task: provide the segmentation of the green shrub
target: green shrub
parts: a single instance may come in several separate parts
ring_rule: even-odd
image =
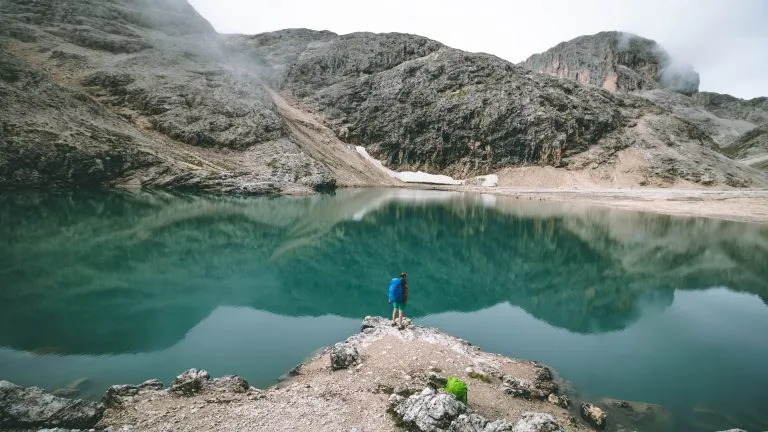
[[[449,393],[453,394],[458,400],[466,404],[467,402],[467,387],[466,383],[459,379],[455,377],[448,377],[444,390]]]

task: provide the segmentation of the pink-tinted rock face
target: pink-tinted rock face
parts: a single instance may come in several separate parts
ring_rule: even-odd
[[[699,79],[698,74],[690,66],[676,62],[654,41],[625,33],[617,32],[604,32],[594,35],[580,37],[560,44],[543,53],[534,55],[519,65],[528,69],[555,77],[574,80],[582,84],[601,87],[611,91],[629,91],[668,88],[686,94],[692,94],[698,90]]]
[[[617,89],[618,75],[614,72],[608,72],[605,76],[602,85],[603,88],[614,93]]]

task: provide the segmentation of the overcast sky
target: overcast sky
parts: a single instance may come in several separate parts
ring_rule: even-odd
[[[658,41],[674,56],[693,65],[701,76],[700,90],[727,93],[744,98],[768,96],[768,0],[530,0],[526,1],[458,0],[331,0],[321,1],[299,0],[188,0],[219,32],[252,34],[288,28],[307,28],[344,34],[359,31],[412,33],[422,35],[459,49],[493,54],[513,62],[520,62],[533,53],[541,52],[560,42],[585,34],[592,34],[605,30],[619,30],[631,32]]]

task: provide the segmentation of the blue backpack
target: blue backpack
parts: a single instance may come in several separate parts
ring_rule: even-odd
[[[391,279],[388,292],[389,298],[389,303],[398,302],[402,302],[403,291],[402,288],[402,283],[401,278],[397,277]]]

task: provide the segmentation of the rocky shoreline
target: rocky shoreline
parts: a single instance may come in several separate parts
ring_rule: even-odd
[[[660,430],[669,419],[662,407],[634,402],[607,400],[590,403],[571,403],[573,395],[551,369],[539,363],[484,352],[467,341],[447,335],[436,329],[417,326],[409,322],[405,329],[397,329],[384,317],[365,317],[359,333],[326,349],[289,372],[288,379],[265,390],[256,389],[239,376],[212,377],[204,370],[191,369],[178,376],[167,388],[158,380],[149,380],[139,385],[116,385],[109,388],[100,402],[66,399],[47,394],[37,387],[25,388],[0,380],[0,429],[73,431],[79,430],[132,431],[195,430],[429,431],[474,432],[540,432],[602,430]],[[441,390],[448,376],[458,377],[468,384],[468,404]]]

